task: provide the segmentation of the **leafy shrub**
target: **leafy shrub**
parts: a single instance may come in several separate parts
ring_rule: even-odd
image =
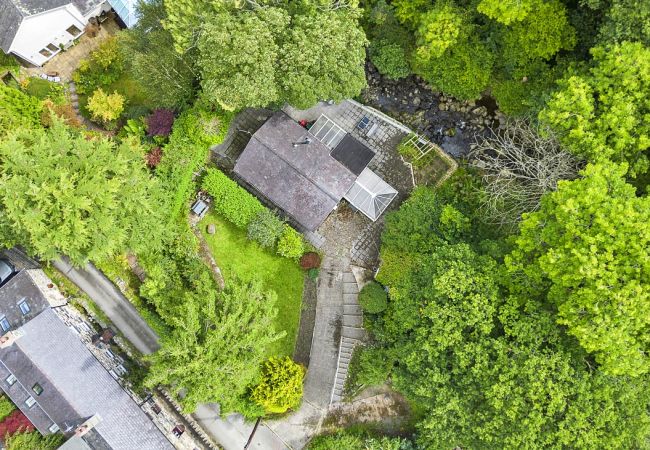
[[[368,433],[358,432],[346,430],[340,430],[333,434],[317,436],[312,440],[307,448],[310,450],[408,450],[414,450],[415,448],[412,442],[404,438],[399,437],[377,436],[373,436]]]
[[[241,228],[246,228],[258,214],[266,208],[259,201],[259,200],[242,188],[234,181],[229,178],[223,173],[217,169],[209,169],[203,181],[203,188],[212,196],[214,209],[225,218],[235,225]]]
[[[99,87],[88,100],[87,108],[91,113],[94,120],[98,120],[105,125],[109,125],[117,119],[119,118],[124,108],[124,97],[116,92],[112,94],[107,94]]]
[[[206,160],[209,152],[209,147],[220,143],[226,135],[233,114],[214,111],[206,111],[197,106],[184,112],[174,123],[168,144],[165,146],[161,162],[156,171],[167,192],[170,204],[168,208],[171,217],[177,217],[185,206],[193,190],[193,175]]]
[[[398,43],[385,39],[374,41],[370,47],[369,51],[370,59],[380,73],[391,79],[395,80],[406,77],[411,73],[407,62],[408,58],[402,46]]]
[[[0,52],[0,72],[8,71],[12,71],[17,73],[19,71],[20,67],[16,59],[13,55],[4,53],[5,52]]]
[[[4,395],[0,398],[0,421],[10,415],[10,413],[16,410],[16,406]]]
[[[372,281],[364,286],[359,293],[359,302],[364,311],[369,313],[376,314],[385,310],[387,306],[387,294],[384,289],[379,283]]]
[[[22,127],[34,128],[39,126],[42,107],[41,101],[20,91],[20,90],[6,86],[4,83],[0,82],[0,136],[15,128]]]
[[[262,365],[262,378],[259,384],[252,389],[251,397],[256,403],[265,408],[266,412],[271,413],[283,413],[292,408],[297,407],[300,403],[303,392],[303,380],[305,372],[304,368],[287,357],[280,358],[272,357]]]
[[[147,119],[147,130],[149,136],[168,136],[171,132],[175,117],[173,111],[168,109],[155,109]]]
[[[145,160],[148,167],[152,168],[156,168],[160,162],[162,158],[162,151],[161,147],[155,147],[149,151],[146,155]]]
[[[87,59],[81,61],[78,68],[73,75],[73,80],[75,83],[77,92],[81,94],[86,94],[95,91],[98,87],[107,86],[116,81],[124,71],[125,67],[125,58],[119,47],[118,38],[115,36],[105,40]]]
[[[358,347],[355,351],[357,358],[357,367],[355,370],[355,381],[358,385],[365,386],[370,386],[382,384],[386,381],[391,371],[394,361],[381,348],[373,347]]]
[[[123,127],[119,135],[127,137],[132,136],[136,137],[141,140],[145,135],[146,132],[145,125],[141,119],[128,119],[126,123]]]
[[[285,224],[281,235],[278,241],[277,249],[277,253],[285,257],[295,259],[299,257],[303,254],[305,245],[303,237],[295,230],[290,226]]]
[[[72,105],[68,103],[62,104],[54,104],[50,99],[43,101],[43,108],[41,114],[41,124],[45,127],[50,127],[53,123],[52,114],[62,119],[66,125],[73,127],[80,128],[82,123]]]
[[[43,437],[39,432],[33,431],[34,432],[22,433],[18,433],[6,437],[4,442],[6,450],[54,450],[60,447],[65,442],[65,437],[59,433]]]
[[[319,268],[321,261],[320,254],[313,252],[308,252],[301,257],[300,261],[300,265],[303,269],[307,270],[313,268]]]
[[[284,228],[284,223],[275,213],[265,208],[257,213],[254,219],[248,224],[248,238],[256,241],[266,248],[270,248],[274,247],[278,239],[283,232]]]

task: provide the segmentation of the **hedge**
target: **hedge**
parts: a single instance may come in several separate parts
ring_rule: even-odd
[[[227,220],[240,228],[247,228],[256,216],[265,209],[258,199],[241,187],[233,180],[228,177],[220,170],[212,168],[208,170],[203,182],[203,188],[210,194],[213,199],[213,208]]]

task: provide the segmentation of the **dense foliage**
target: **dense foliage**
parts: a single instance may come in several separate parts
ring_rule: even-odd
[[[10,131],[20,127],[25,127],[32,128],[37,127],[40,123],[40,118],[42,107],[42,103],[36,98],[23,93],[19,90],[5,85],[4,83],[0,82],[0,138]]]
[[[650,99],[647,94],[650,90],[650,49],[639,43],[625,43],[592,49],[593,60],[588,69],[570,72],[559,83],[560,89],[554,93],[547,106],[540,114],[541,119],[558,131],[564,144],[574,153],[591,161],[613,160],[617,162],[628,161],[632,175],[642,174],[650,170],[649,152],[650,146],[650,122],[646,119],[650,112]]]
[[[25,433],[17,433],[6,437],[4,444],[6,450],[54,450],[59,448],[65,441],[65,437],[61,434],[55,434],[44,437],[37,431],[32,431]]]
[[[341,449],[352,450],[412,450],[416,448],[411,441],[400,437],[374,436],[367,433],[357,432],[340,431],[330,435],[323,435],[315,437],[309,444],[308,450],[337,450]]]
[[[0,421],[7,417],[8,415],[16,409],[16,407],[9,398],[5,395],[3,395],[0,399]]]
[[[284,222],[272,211],[265,208],[260,211],[248,225],[248,238],[256,241],[266,248],[274,248],[279,238],[284,230]]]
[[[156,246],[156,239],[151,238],[162,233],[160,222],[160,196],[156,181],[151,178],[144,167],[142,148],[127,140],[118,145],[103,138],[88,139],[57,121],[50,129],[18,130],[0,141],[0,183],[4,186],[0,196],[0,223],[3,244],[10,246],[19,244],[48,261],[63,253],[79,264],[91,259],[99,259],[113,255],[128,248],[135,250]]]
[[[272,357],[262,364],[261,381],[252,389],[251,398],[269,413],[285,413],[287,410],[295,408],[299,405],[302,398],[303,388],[303,380],[305,373],[305,369],[300,365],[293,361],[288,357],[280,358]]]
[[[168,109],[156,109],[147,118],[147,133],[151,136],[168,136],[171,132],[175,117],[173,111]]]
[[[180,401],[188,412],[193,411],[198,403],[220,402],[222,412],[242,410],[248,387],[255,382],[268,345],[283,336],[274,331],[272,322],[276,314],[274,293],[262,292],[258,284],[230,283],[225,290],[216,295],[213,290],[206,297],[192,296],[188,292],[181,297],[184,301],[174,306],[176,314],[168,316],[175,326],[173,332],[162,339],[162,348],[149,358],[152,366],[146,381],[147,385],[153,387],[159,384],[168,385],[176,392],[187,391]]]
[[[168,17],[162,22],[173,38],[177,52],[184,54],[196,47],[198,51],[197,65],[199,69],[204,97],[228,110],[287,102],[299,107],[308,107],[320,100],[340,100],[357,95],[365,85],[364,65],[366,38],[357,23],[359,12],[351,3],[339,8],[335,2],[323,1],[288,2],[284,1],[239,2],[233,1],[209,3],[192,0],[165,2]]]
[[[89,94],[95,91],[98,87],[106,86],[117,80],[123,72],[125,68],[126,60],[124,53],[120,51],[118,37],[114,36],[103,41],[99,47],[94,51],[90,55],[87,59],[81,61],[78,68],[73,75],[73,79],[75,83],[77,92],[81,94]]]
[[[626,353],[629,345],[643,345],[635,325],[643,329],[643,301],[635,302],[647,294],[645,256],[635,253],[648,246],[643,236],[638,245],[627,241],[624,235],[637,240],[642,203],[622,179],[623,167],[609,171],[589,167],[581,179],[561,183],[557,192],[544,197],[540,212],[526,216],[507,267],[502,264],[508,241],[484,224],[478,207],[481,195],[467,195],[468,176],[457,175],[436,192],[426,188],[417,190],[398,212],[389,215],[382,243],[382,265],[377,279],[389,287],[390,297],[384,314],[366,316],[367,325],[377,344],[362,351],[361,380],[375,383],[388,374],[394,386],[423,410],[418,427],[419,442],[426,448],[522,448],[532,441],[541,447],[606,448],[642,447],[650,429],[650,420],[645,411],[650,401],[647,376],[639,369],[641,351]],[[614,308],[631,307],[629,315],[612,313],[602,301],[607,297]],[[626,231],[622,223],[629,216],[637,233]],[[610,321],[621,321],[616,327],[595,329]],[[626,340],[618,349],[611,348],[617,338]],[[605,355],[620,359],[616,367]],[[609,289],[608,293],[595,296],[598,289]],[[634,299],[623,297],[635,288]]]

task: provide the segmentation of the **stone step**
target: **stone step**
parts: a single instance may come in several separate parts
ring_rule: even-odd
[[[346,336],[342,336],[342,345],[352,347],[358,344],[359,342],[359,340],[355,338],[351,338]]]
[[[348,315],[344,314],[342,324],[343,322],[343,326],[354,327],[356,327],[361,328],[363,324],[363,317],[360,315]]]
[[[344,272],[343,277],[343,281],[348,283],[352,282],[356,284],[356,280],[352,272]]]
[[[358,295],[355,293],[348,293],[344,292],[343,295],[343,301],[344,305],[358,305]]]
[[[343,314],[346,315],[361,315],[362,311],[361,307],[357,304],[344,304],[343,309]]]
[[[351,347],[341,347],[340,352],[340,356],[341,358],[346,357],[350,358],[353,352],[353,348]]]
[[[342,328],[342,335],[344,336],[352,339],[363,340],[365,336],[365,330],[361,328],[355,327],[349,327],[344,325]]]
[[[343,286],[343,293],[346,294],[358,294],[358,288],[356,283],[345,283],[344,281]]]

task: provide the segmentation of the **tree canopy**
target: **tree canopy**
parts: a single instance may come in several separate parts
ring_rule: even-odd
[[[40,128],[16,130],[0,141],[0,183],[4,186],[0,195],[0,228],[2,232],[2,243],[9,246],[20,244],[46,261],[65,253],[77,264],[114,255],[128,248],[136,250],[155,246],[157,240],[151,238],[162,234],[159,218],[157,182],[145,170],[142,148],[129,140],[118,144],[102,138],[89,139],[67,127],[59,120],[55,120],[53,126],[47,130]]]
[[[162,339],[161,349],[150,357],[151,367],[146,384],[152,387],[161,384],[171,386],[176,393],[184,392],[179,401],[189,413],[193,411],[198,403],[216,402],[220,404],[222,412],[240,410],[247,389],[258,380],[261,364],[266,355],[267,346],[283,336],[274,331],[272,322],[277,313],[275,306],[275,293],[262,291],[259,284],[238,283],[231,283],[214,298],[186,295],[181,303],[177,303],[178,314],[166,316],[175,323],[172,333]]]
[[[509,260],[510,271],[525,273],[529,281],[519,285],[529,295],[548,290],[545,300],[557,307],[559,322],[567,327],[568,333],[576,337],[584,349],[595,354],[602,371],[615,375],[638,375],[650,371],[648,352],[650,348],[650,229],[650,197],[636,197],[635,189],[624,181],[625,167],[613,165],[590,165],[583,171],[583,178],[568,182],[560,182],[557,191],[550,193],[543,198],[540,211],[524,216],[516,248]]]

